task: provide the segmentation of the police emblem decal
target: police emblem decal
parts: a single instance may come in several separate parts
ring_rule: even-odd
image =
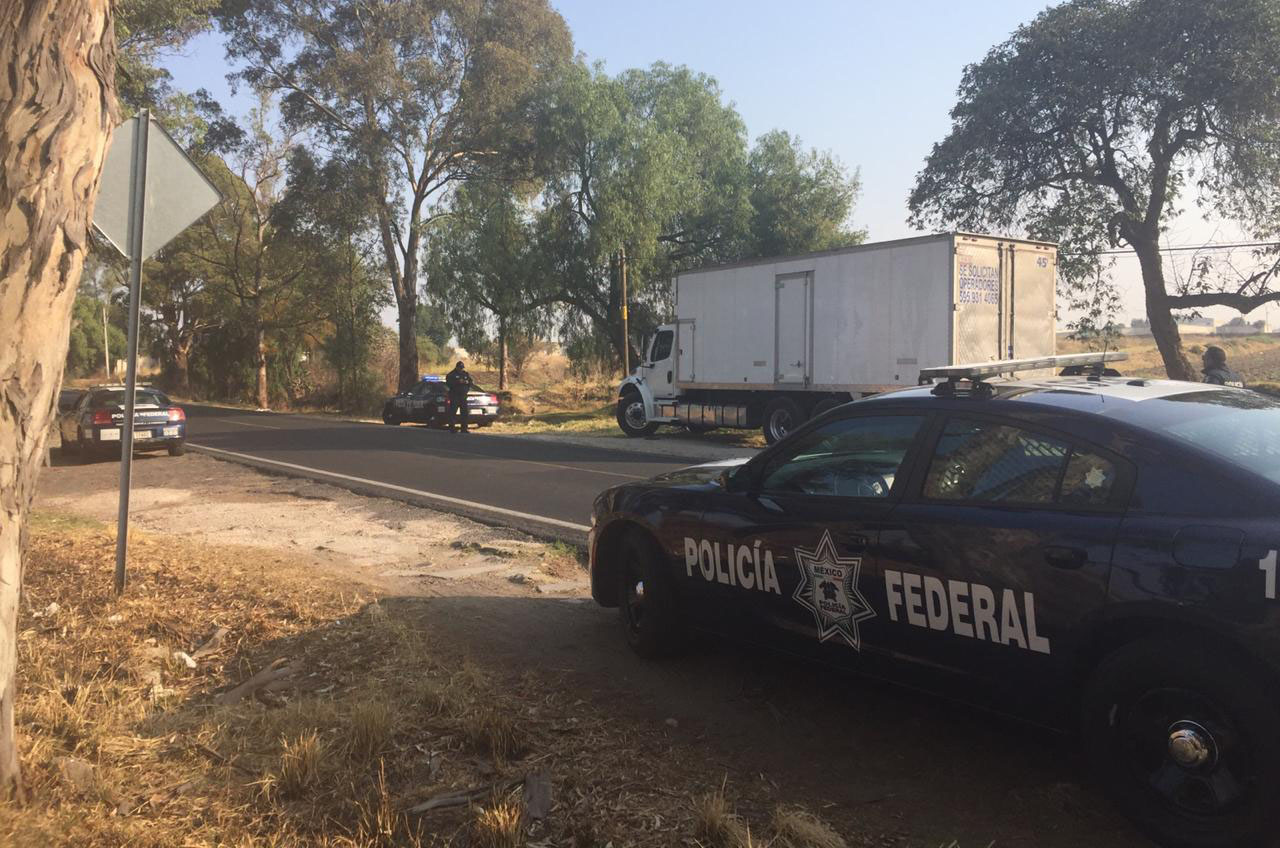
[[[854,649],[860,651],[859,622],[875,617],[876,613],[858,589],[858,582],[861,566],[861,557],[842,558],[838,556],[829,530],[825,532],[815,550],[795,548],[796,563],[800,574],[800,581],[793,594],[794,600],[813,613],[819,632],[819,641],[823,642],[838,634]]]

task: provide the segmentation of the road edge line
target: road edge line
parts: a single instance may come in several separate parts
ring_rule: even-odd
[[[187,442],[185,447],[194,452],[280,474],[332,484],[358,494],[395,499],[463,516],[489,525],[513,528],[539,537],[585,545],[589,526],[426,491],[315,468]]]

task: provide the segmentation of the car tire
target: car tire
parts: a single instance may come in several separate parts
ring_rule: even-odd
[[[1081,722],[1085,750],[1098,780],[1130,819],[1160,845],[1187,848],[1277,845],[1280,817],[1275,800],[1280,791],[1280,712],[1274,688],[1262,683],[1256,669],[1227,652],[1189,639],[1151,638],[1126,645],[1100,662],[1085,691]]]
[[[399,426],[402,420],[397,416],[392,407],[389,404],[384,406],[382,413],[382,419],[384,424],[392,426]]]
[[[616,415],[619,426],[627,437],[645,437],[653,434],[657,428],[658,424],[647,420],[643,400],[639,392],[631,390],[621,395],[618,402]]]
[[[175,443],[170,443],[167,447],[168,455],[172,457],[178,457],[186,454],[185,442],[177,442]]]
[[[680,653],[687,643],[681,612],[672,576],[664,566],[664,558],[656,543],[641,531],[636,530],[629,533],[619,546],[618,579],[619,618],[628,644],[635,653],[646,659],[659,659]]]
[[[762,428],[767,444],[772,445],[803,424],[806,418],[799,404],[787,397],[779,397],[771,401],[765,408],[763,419]]]

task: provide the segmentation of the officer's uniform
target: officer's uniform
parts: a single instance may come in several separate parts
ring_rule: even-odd
[[[1243,388],[1245,385],[1240,375],[1225,365],[1207,367],[1202,370],[1204,383]]]
[[[1210,345],[1205,351],[1202,359],[1203,365],[1204,383],[1241,388],[1245,387],[1243,380],[1239,375],[1227,366],[1226,352],[1216,345]]]
[[[462,433],[468,432],[468,394],[473,385],[472,377],[463,367],[457,366],[447,374],[445,380],[451,402],[451,406],[449,422],[449,430],[454,432],[456,420],[460,417]]]

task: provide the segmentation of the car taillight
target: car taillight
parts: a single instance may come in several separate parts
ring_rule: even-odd
[[[185,412],[180,408],[170,408],[168,411],[168,420],[171,422],[185,422]]]
[[[489,403],[494,405],[498,404],[499,400],[497,396],[493,394],[488,395]]]
[[[113,423],[112,416],[110,412],[106,410],[99,410],[92,413],[91,424],[96,425],[109,425]]]

